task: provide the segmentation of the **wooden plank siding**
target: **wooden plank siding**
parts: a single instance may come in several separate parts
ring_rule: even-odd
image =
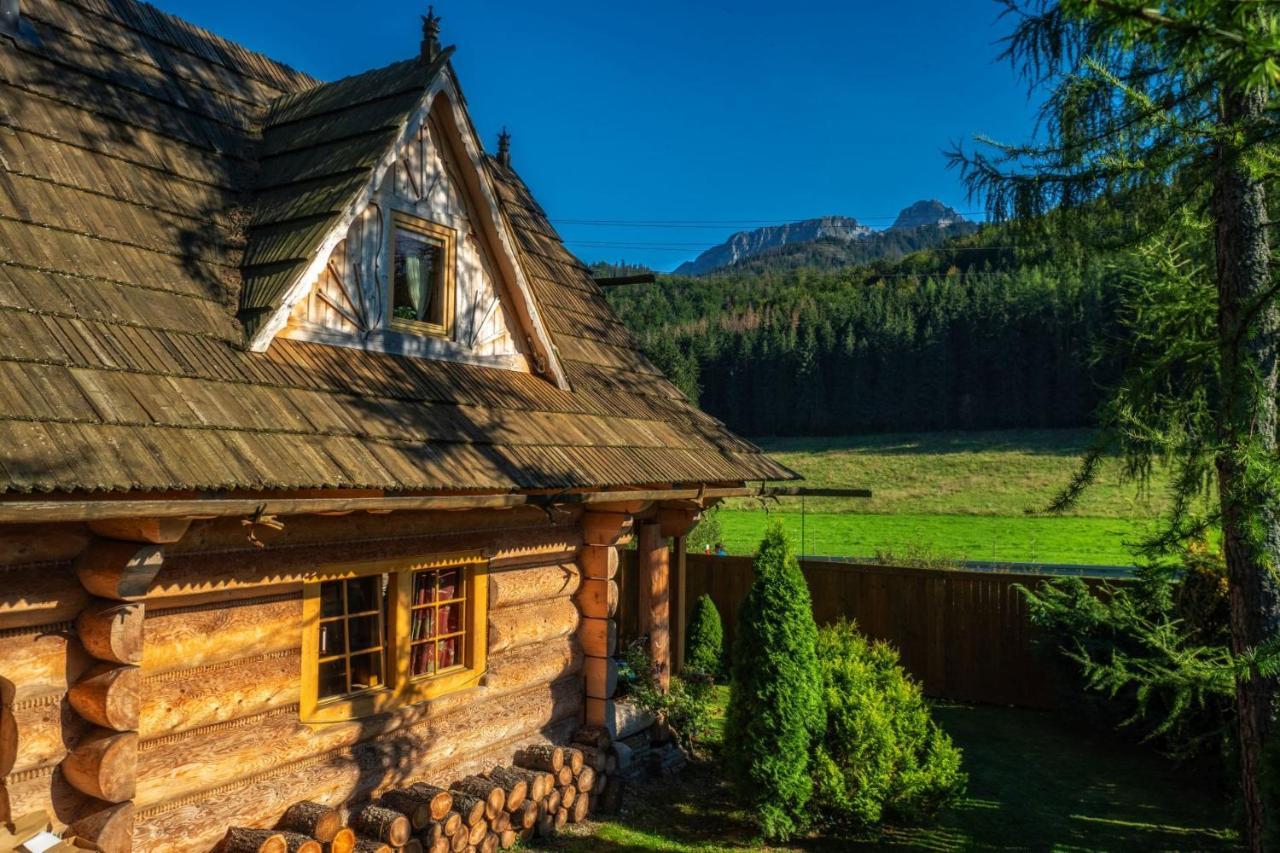
[[[855,620],[866,635],[897,647],[905,669],[922,682],[927,695],[945,699],[1038,708],[1053,708],[1053,689],[1044,659],[1037,653],[1026,604],[1016,585],[1037,586],[1045,576],[956,570],[939,570],[802,561],[801,566],[812,596],[815,619],[822,626],[844,618]],[[736,634],[738,610],[752,582],[751,558],[687,555],[686,595],[683,605],[687,621],[699,596],[709,593],[721,614],[729,649]],[[634,551],[628,551],[620,569],[620,646],[637,636],[637,589]]]

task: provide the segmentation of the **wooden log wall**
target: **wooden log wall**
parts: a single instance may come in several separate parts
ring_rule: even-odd
[[[610,703],[617,681],[617,671],[613,656],[616,650],[617,628],[614,620],[619,600],[619,592],[616,579],[620,560],[619,545],[630,533],[633,521],[628,514],[608,512],[587,512],[583,518],[583,545],[579,557],[582,582],[575,599],[582,618],[577,636],[584,652],[585,718],[588,725],[605,726]]]
[[[0,666],[0,821],[44,809],[60,829],[72,824],[85,835],[119,831],[133,819],[133,850],[207,850],[230,825],[268,825],[291,803],[304,799],[349,800],[457,767],[485,770],[519,744],[567,736],[582,722],[582,660],[574,595],[579,589],[580,510],[521,509],[287,518],[282,531],[260,526],[252,531],[265,547],[255,547],[239,519],[196,521],[183,538],[154,553],[138,542],[133,551],[83,526],[49,525],[0,530]],[[369,719],[311,729],[298,723],[302,579],[316,564],[474,550],[491,553],[489,671],[482,687]],[[138,597],[137,572],[153,568],[157,571]],[[101,776],[103,764],[126,769],[122,778]],[[131,712],[123,694],[136,693]],[[109,805],[99,794],[126,801]]]

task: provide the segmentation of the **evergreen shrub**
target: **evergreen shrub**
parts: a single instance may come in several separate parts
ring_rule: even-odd
[[[851,622],[843,621],[820,630],[817,647],[826,717],[826,732],[814,755],[815,792],[812,811],[821,822],[862,828],[891,817],[912,822],[932,814],[962,794],[968,779],[961,769],[961,752],[934,722],[920,688],[901,668],[897,651],[884,642],[869,642]]]
[[[710,596],[704,593],[696,602],[693,614],[687,629],[687,643],[684,666],[688,672],[715,676],[723,675],[724,666],[724,638],[722,621],[719,612]]]
[[[804,828],[813,786],[810,770],[811,751],[824,730],[820,675],[816,653],[817,632],[808,591],[791,545],[779,522],[772,523],[762,541],[754,561],[754,580],[741,607],[733,652],[732,681],[724,747],[726,771],[739,796],[767,837],[784,839]]]

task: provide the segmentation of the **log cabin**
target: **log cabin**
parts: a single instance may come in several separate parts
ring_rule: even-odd
[[[420,781],[446,786],[523,751],[565,742],[582,726],[610,727],[619,546],[635,541],[650,651],[664,678],[671,661],[672,554],[704,508],[757,482],[795,476],[694,406],[648,361],[514,170],[506,134],[491,157],[479,142],[434,14],[425,17],[418,56],[335,82],[322,82],[134,0],[0,0],[0,726],[0,850],[28,825],[111,852],[313,848],[260,836],[298,803],[353,807]],[[359,813],[360,826],[378,825],[393,797]],[[486,831],[451,849],[490,848]]]

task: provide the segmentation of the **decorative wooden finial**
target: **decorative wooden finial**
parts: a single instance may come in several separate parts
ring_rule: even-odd
[[[504,168],[510,168],[511,164],[510,147],[511,135],[504,126],[498,137],[497,160]]]
[[[427,63],[434,61],[441,51],[441,47],[439,39],[440,31],[440,18],[434,14],[434,7],[429,5],[427,15],[422,17],[423,31],[421,46],[421,59]]]

